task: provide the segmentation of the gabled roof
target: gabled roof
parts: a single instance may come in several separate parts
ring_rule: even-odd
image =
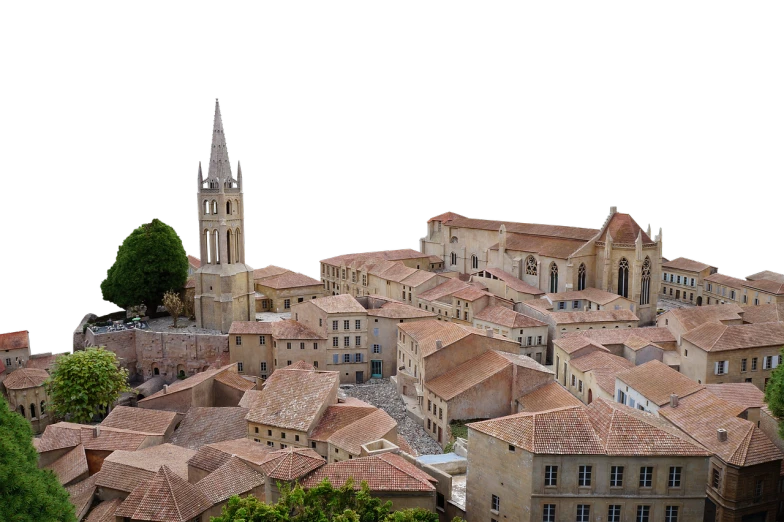
[[[765,270],[745,277],[748,281],[767,280],[784,284],[784,274],[779,273],[768,270]]]
[[[596,288],[589,287],[579,291],[574,291],[554,293],[548,293],[544,296],[549,302],[585,300],[597,303],[600,305],[604,305],[618,299],[626,299],[619,295]]]
[[[151,401],[151,400],[162,396],[165,394],[170,394],[186,390],[189,390],[207,380],[214,377],[220,373],[225,371],[229,371],[230,366],[226,366],[216,369],[210,369],[196,374],[185,379],[176,381],[168,386],[168,390],[161,390],[139,401],[140,402]]]
[[[375,411],[357,420],[351,424],[336,431],[328,438],[327,442],[331,445],[344,450],[353,455],[359,455],[361,452],[361,445],[380,439],[388,433],[396,428],[397,422],[382,409],[376,409]]]
[[[544,322],[538,320],[502,306],[490,306],[485,308],[478,313],[474,315],[474,319],[496,324],[510,328],[527,328],[547,326]]]
[[[415,250],[409,249],[400,249],[398,250],[392,250],[372,252],[352,254],[347,254],[321,260],[321,263],[340,266],[357,261],[366,261],[372,259],[376,259],[390,261],[398,261],[412,259],[425,258],[427,255]]]
[[[318,453],[308,448],[300,448],[290,447],[285,449],[275,451],[270,453],[265,461],[261,464],[261,468],[265,476],[273,479],[287,481],[299,479],[316,469],[327,463]]]
[[[567,354],[573,354],[585,348],[590,347],[596,350],[607,352],[609,353],[609,350],[605,347],[589,338],[578,336],[571,337],[563,337],[553,340],[553,343],[560,348]]]
[[[442,399],[448,401],[482,383],[492,379],[501,372],[513,366],[508,360],[494,351],[488,351],[455,367],[451,370],[425,382],[425,387]]]
[[[213,505],[221,502],[235,495],[243,495],[264,484],[265,480],[263,475],[251,467],[241,459],[236,456],[232,456],[222,465],[195,484],[201,490]]]
[[[597,329],[585,330],[577,332],[567,332],[563,333],[562,338],[575,337],[585,337],[603,345],[615,345],[624,344],[630,336],[635,336],[656,343],[675,343],[676,339],[669,329],[664,327],[638,327],[634,328],[614,329]]]
[[[25,363],[25,368],[35,368],[44,370],[48,372],[58,358],[68,353],[66,352],[62,353],[52,354],[51,353],[43,354],[34,354],[29,357]]]
[[[535,286],[529,284],[518,278],[512,274],[503,270],[496,268],[485,268],[484,272],[488,273],[503,281],[510,288],[518,292],[538,296],[543,295],[545,292]]]
[[[470,302],[473,302],[484,297],[493,297],[494,295],[486,290],[479,288],[475,286],[471,285],[461,289],[456,292],[452,294],[452,297]]]
[[[635,366],[631,361],[604,351],[596,351],[589,354],[572,359],[570,363],[573,368],[583,372],[592,374],[599,388],[611,396],[615,396],[615,380],[617,375]]]
[[[694,329],[683,334],[681,338],[704,350],[712,352],[776,346],[780,347],[784,346],[784,323],[764,323],[733,325],[726,325],[718,323],[706,323]]]
[[[686,397],[703,389],[705,387],[657,360],[652,360],[643,364],[627,370],[616,375],[618,379],[638,392],[650,401],[659,406],[669,403],[671,394],[675,394],[680,398]]]
[[[338,372],[324,372],[297,370],[279,370],[272,373],[261,392],[251,404],[246,419],[250,422],[307,432],[312,428],[323,406],[335,396],[339,381]]]
[[[215,382],[218,382],[236,390],[241,391],[246,391],[255,387],[255,383],[234,372],[222,372],[215,377]]]
[[[780,322],[784,321],[784,303],[772,303],[770,304],[741,306],[743,313],[743,322],[748,323]]]
[[[58,422],[58,423],[47,425],[42,435],[38,440],[36,450],[40,453],[76,446],[81,443],[81,428],[92,428],[92,426],[66,422]]]
[[[784,282],[768,280],[769,279],[759,279],[744,282],[742,287],[745,287],[771,294],[778,295],[784,295]]]
[[[207,444],[240,438],[247,435],[247,423],[245,418],[249,410],[241,407],[191,407],[172,436],[169,442],[175,445],[195,450]]]
[[[153,434],[164,435],[174,422],[177,416],[176,412],[142,408],[119,406],[115,406],[101,423],[101,427],[106,427],[124,429]]]
[[[668,405],[659,409],[659,415],[667,420],[699,442],[724,462],[737,466],[750,466],[772,461],[780,461],[784,455],[752,422],[736,417],[746,409],[724,401],[706,389],[679,400],[678,406],[673,408]],[[725,429],[727,433],[727,441],[719,441],[717,434],[717,429]]]
[[[10,390],[26,389],[38,387],[43,385],[45,381],[49,378],[49,374],[45,370],[30,368],[20,368],[10,373],[3,382],[4,386]]]
[[[722,274],[716,273],[708,276],[704,278],[705,281],[710,282],[729,287],[737,289],[742,289],[743,285],[746,281],[736,278]]]
[[[332,434],[339,430],[348,426],[360,419],[376,411],[375,407],[356,399],[350,398],[344,403],[339,403],[328,407],[320,418],[318,423],[312,432],[309,438],[317,441],[326,442]]]
[[[277,339],[292,340],[320,340],[325,338],[300,322],[288,319],[283,320],[269,322],[247,321],[233,321],[229,330],[229,335],[271,335]]]
[[[497,231],[503,225],[508,233],[515,233],[548,237],[575,239],[587,241],[593,238],[599,230],[555,225],[547,225],[477,219],[469,218],[450,212],[432,218],[428,221],[442,221],[445,225],[453,227]]]
[[[435,313],[428,311],[399,302],[387,302],[379,308],[368,309],[367,312],[368,316],[375,317],[391,318],[392,319],[436,317]]]
[[[437,276],[434,272],[432,272],[425,270],[417,270],[400,281],[404,285],[414,287],[416,287],[424,283]],[[439,257],[437,262],[444,262]],[[430,262],[434,262],[431,259]]]
[[[573,395],[556,381],[552,381],[535,389],[532,391],[518,398],[517,401],[523,411],[531,413],[567,407],[580,406],[582,402]]]
[[[343,485],[349,478],[353,478],[355,490],[360,489],[362,482],[366,482],[370,490],[374,492],[386,491],[391,492],[434,492],[436,480],[402,457],[392,453],[385,453],[378,455],[359,458],[325,465],[308,476],[303,482],[303,488],[313,488],[326,479],[335,487]]]
[[[363,314],[367,311],[354,297],[349,294],[339,294],[339,295],[323,297],[307,301],[327,313],[344,313]]]
[[[513,233],[506,234],[506,250],[525,254],[530,253],[536,253],[542,257],[561,259],[567,259],[587,243],[583,240],[547,237],[536,235]],[[499,250],[499,242],[489,247],[490,250]]]
[[[292,272],[286,272],[281,274],[267,277],[260,280],[256,280],[256,284],[261,285],[259,286],[281,290],[279,289],[306,287],[311,286],[323,286],[320,281],[300,273]]]
[[[302,360],[298,360],[289,365],[279,368],[285,370],[301,370],[314,371],[317,369],[313,365],[306,362]]]
[[[77,520],[80,520],[92,504],[96,490],[95,481],[95,475],[76,483],[65,487],[69,494],[69,500],[75,509]]]
[[[697,273],[710,268],[717,268],[707,264],[682,257],[680,257],[673,260],[662,263],[662,268],[667,269],[680,270]]]
[[[436,342],[440,340],[443,348],[471,335],[486,336],[486,332],[476,328],[461,324],[435,320],[436,319],[433,319],[399,324],[398,328],[419,344],[419,350],[423,357],[427,357],[437,351]],[[495,335],[494,338],[500,342],[512,343],[516,345],[519,344],[503,336]]]
[[[609,322],[630,322],[639,321],[639,319],[630,309],[608,310],[574,311],[570,312],[562,311],[554,311],[551,309],[552,305],[545,299],[534,299],[536,300],[524,301],[520,303],[525,309],[530,308],[538,312],[543,313],[552,318],[556,324],[594,323]]]
[[[213,472],[228,461],[233,455],[248,463],[258,466],[267,459],[269,455],[273,450],[269,447],[243,436],[242,438],[205,445],[198,449],[194,455],[188,460],[187,465],[209,472]]]
[[[647,246],[655,243],[630,215],[616,212],[611,217],[606,225],[603,229],[599,241],[607,241],[608,232],[614,243],[629,244],[634,244],[638,236],[641,236],[643,244]]]
[[[273,265],[269,265],[269,266],[257,269],[254,270],[253,275],[254,281],[262,280],[268,278],[291,272],[290,270]]]
[[[141,521],[170,522],[187,522],[210,508],[212,504],[200,488],[181,477],[164,464],[157,473],[150,479],[139,484],[118,507],[115,512],[115,516]]]
[[[456,278],[451,278],[446,281],[418,295],[419,300],[434,301],[453,294],[459,291],[471,287],[468,283],[462,281]]]
[[[624,341],[623,345],[629,348],[635,352],[648,347],[653,347],[663,351],[663,348],[657,344],[647,339],[640,337],[636,335],[631,335]]]
[[[201,263],[200,259],[196,257],[191,255],[187,255],[187,257],[189,264],[190,265],[197,269],[201,267]]]
[[[98,487],[104,487],[126,492],[130,492],[141,482],[152,478],[162,465],[165,465],[177,474],[184,478],[188,476],[187,462],[197,452],[167,443],[135,451],[115,451],[104,460],[101,470],[97,475],[96,483]]]
[[[117,508],[122,503],[123,499],[115,498],[114,499],[100,502],[91,510],[88,516],[85,520],[85,522],[115,522],[115,518],[114,514]],[[92,502],[92,497],[90,499]]]
[[[69,451],[64,455],[45,468],[53,471],[58,478],[61,484],[65,485],[71,482],[81,475],[88,472],[88,465],[84,448],[81,443]]]
[[[765,402],[764,393],[757,386],[752,383],[741,383],[706,384],[705,388],[712,393],[721,399],[744,408],[761,408],[765,406]]]
[[[8,333],[0,334],[0,350],[13,350],[25,348],[29,348],[29,331],[19,331]]]
[[[697,307],[681,308],[672,309],[661,316],[670,315],[680,322],[685,331],[691,330],[705,323],[711,322],[715,323],[725,321],[734,321],[741,320],[741,314],[743,311],[738,305],[731,303],[721,305],[710,305]]]

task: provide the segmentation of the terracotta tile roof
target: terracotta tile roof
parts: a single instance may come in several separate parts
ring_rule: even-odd
[[[673,260],[662,263],[662,269],[667,269],[680,270],[692,272],[700,272],[707,269],[716,267],[682,257],[680,257]]]
[[[376,274],[381,278],[399,283],[420,271],[418,269],[405,266],[403,263],[394,263],[382,272]]]
[[[226,441],[205,445],[198,449],[194,455],[187,462],[188,465],[208,472],[213,472],[228,461],[233,456],[255,465],[259,465],[266,460],[269,454],[273,451],[268,446],[254,441],[246,437],[242,437],[234,440]]]
[[[484,230],[499,231],[501,224],[505,226],[507,233],[517,233],[549,237],[560,237],[587,241],[593,238],[600,230],[554,225],[546,225],[476,219],[468,218],[449,212],[428,220],[432,221],[443,221],[446,226]]]
[[[752,383],[745,383],[738,383],[706,384],[705,388],[718,397],[726,401],[737,405],[744,408],[762,408],[765,404],[764,393]]]
[[[602,443],[595,431],[584,408],[577,406],[539,412],[523,412],[504,417],[467,424],[469,428],[538,454],[561,454],[565,455],[584,454],[604,454]]]
[[[565,312],[547,312],[554,320],[556,324],[594,323],[607,322],[634,322],[640,319],[630,310],[624,309],[618,310],[605,310],[587,311]],[[528,304],[526,301],[521,304]]]
[[[96,485],[125,492],[130,492],[142,481],[151,479],[164,464],[183,478],[187,478],[187,461],[195,455],[195,451],[166,443],[135,451],[115,451],[104,460],[101,470],[97,475]]]
[[[365,310],[354,297],[348,294],[339,294],[339,295],[323,297],[308,301],[327,313],[357,313],[362,314],[366,312]]]
[[[94,507],[85,520],[87,522],[115,522],[115,518],[114,514],[117,508],[121,504],[123,500],[119,498],[100,502]]]
[[[469,284],[455,278],[451,278],[446,281],[438,285],[437,286],[419,294],[418,298],[421,300],[430,301],[434,301],[453,294],[456,292],[470,287]]]
[[[8,333],[0,334],[0,350],[13,350],[25,348],[29,348],[29,331],[19,331]]]
[[[629,214],[615,213],[611,217],[608,223],[603,230],[599,241],[607,241],[607,234],[611,235],[614,243],[630,244],[634,244],[639,234],[644,245],[651,245],[656,243],[642,229]]]
[[[426,255],[418,251],[410,249],[402,249],[398,250],[392,250],[373,252],[351,254],[347,254],[321,260],[321,263],[337,266],[341,266],[356,261],[366,261],[372,259],[377,259],[389,261],[399,261],[411,259],[426,258]]]
[[[547,257],[559,259],[567,259],[580,248],[585,245],[585,241],[579,240],[546,237],[534,235],[513,233],[508,233],[506,240],[506,250],[511,251],[525,253],[536,253],[543,257]],[[491,250],[499,250],[499,245],[497,243],[488,248]]]
[[[245,418],[249,410],[245,408],[235,407],[191,407],[170,439],[171,444],[195,450],[204,445],[229,440],[233,440],[247,435],[247,423]]]
[[[553,340],[553,343],[566,353],[572,355],[586,348],[590,348],[594,351],[597,350],[606,352],[610,351],[602,345],[589,338],[578,336],[574,336],[572,337],[563,337]]]
[[[424,283],[437,276],[435,273],[424,270],[417,270],[413,273],[412,273],[402,280],[400,282],[405,285],[412,287],[416,287]],[[443,262],[439,257],[437,262]]]
[[[69,451],[61,457],[45,468],[53,471],[58,478],[61,484],[65,485],[71,482],[79,476],[88,472],[88,466],[84,447],[80,444]]]
[[[640,411],[618,403],[599,398],[586,407],[586,411],[595,431],[601,440],[607,454],[615,456],[710,456],[709,451],[690,437],[666,421],[646,412]]]
[[[297,321],[289,320],[282,320],[272,323],[272,334],[276,339],[291,340],[321,340],[326,338],[308,328],[303,324]]]
[[[398,439],[397,444],[400,450],[410,455],[415,457],[419,455],[417,451],[413,448],[403,436],[398,435]]]
[[[632,362],[622,357],[620,357],[606,351],[595,351],[588,354],[571,359],[569,363],[573,368],[579,371],[584,372],[595,370],[619,372],[627,370],[635,366]]]
[[[78,521],[84,515],[91,505],[96,491],[95,480],[95,475],[86,479],[66,487],[69,494],[69,500],[74,507]]]
[[[784,295],[784,283],[777,281],[773,281],[765,279],[761,279],[757,280],[743,282],[743,287],[749,288],[776,295]]]
[[[255,383],[243,377],[237,373],[231,372],[224,372],[215,377],[215,381],[223,384],[237,390],[244,391],[255,387]]]
[[[474,319],[488,322],[511,328],[526,328],[547,326],[545,323],[538,320],[502,306],[488,306],[478,313],[474,315]]]
[[[725,325],[718,323],[706,323],[684,334],[681,337],[703,350],[713,352],[763,347],[784,346],[784,323],[763,323],[736,325]]]
[[[187,255],[188,260],[189,264],[197,269],[201,267],[201,263],[200,259],[196,257],[191,255]]]
[[[768,270],[765,270],[745,277],[749,281],[763,280],[767,280],[780,283],[784,283],[784,274],[779,273]]]
[[[150,479],[138,485],[119,506],[115,512],[115,516],[141,521],[172,522],[187,522],[207,510],[212,504],[203,492],[195,485],[189,483],[164,464],[156,474]]]
[[[191,389],[197,385],[209,379],[214,377],[220,373],[225,371],[229,371],[230,366],[224,366],[223,368],[211,369],[198,373],[183,380],[176,381],[168,386],[168,391],[161,390],[139,401],[140,402],[150,401],[155,398],[161,397],[165,393],[170,394]]]
[[[91,426],[66,422],[57,422],[59,423],[47,425],[40,439],[36,439],[38,442],[36,449],[40,453],[76,446],[81,443],[81,427],[92,428]]]
[[[67,353],[59,353],[57,354],[33,354],[25,363],[25,368],[34,369],[41,369],[48,372],[57,358]]]
[[[313,427],[322,408],[329,399],[335,395],[339,382],[338,372],[321,372],[297,370],[285,370],[272,373],[258,397],[252,403],[246,419],[250,422],[307,432]]]
[[[269,266],[262,268],[254,270],[253,278],[255,282],[268,278],[291,272],[290,270],[273,265],[269,265]]]
[[[195,276],[192,275],[187,278],[185,283],[183,287],[184,289],[188,289],[195,288]]]
[[[691,330],[705,323],[711,322],[736,321],[741,319],[740,313],[743,311],[739,306],[732,303],[721,305],[711,305],[696,307],[672,309],[661,316],[670,315],[680,322],[685,331]]]
[[[49,374],[45,370],[30,368],[19,368],[9,374],[3,382],[6,388],[13,390],[26,389],[38,387],[43,385],[45,381],[49,378]]]
[[[396,428],[397,422],[382,409],[376,409],[375,411],[358,419],[349,425],[337,430],[328,438],[327,442],[331,445],[344,450],[354,455],[359,455],[361,452],[361,445],[380,439],[388,433]]]
[[[399,455],[392,453],[383,454],[328,464],[315,471],[303,481],[303,487],[307,489],[316,486],[326,478],[334,486],[338,487],[344,484],[349,478],[353,478],[355,490],[360,489],[362,482],[367,482],[370,491],[377,492],[383,491],[394,492],[430,492],[435,491],[436,480]]]
[[[202,491],[212,504],[217,504],[235,495],[243,495],[264,484],[264,476],[237,457],[230,457],[223,465],[195,484]]]
[[[529,412],[537,412],[566,407],[580,406],[581,402],[577,398],[564,388],[557,381],[553,381],[541,386],[517,399],[522,411]]]
[[[774,303],[770,304],[741,306],[743,313],[743,321],[747,323],[781,322],[784,321],[784,303]]]
[[[289,481],[299,479],[327,463],[318,453],[308,448],[298,448],[290,447],[285,449],[274,451],[269,454],[266,461],[261,464],[261,469],[266,477],[277,480]]]
[[[585,330],[577,332],[567,332],[563,333],[562,338],[575,337],[585,337],[603,345],[613,345],[624,344],[629,337],[633,336],[645,339],[655,343],[675,343],[676,339],[669,329],[664,327],[638,327],[640,328],[608,329],[599,329]]]
[[[738,290],[742,289],[743,285],[746,281],[736,278],[722,274],[716,273],[709,276],[705,277],[705,281],[714,283],[732,288],[738,289]]]
[[[554,371],[537,362],[532,358],[526,355],[522,355],[501,351],[494,351],[515,366],[532,370],[543,373],[554,375]]]
[[[707,389],[679,400],[677,408],[672,408],[668,405],[659,409],[659,415],[667,420],[699,442],[724,462],[737,466],[750,466],[766,462],[781,460],[784,455],[753,423],[737,417],[745,408],[732,404],[717,397]],[[725,429],[727,433],[727,441],[718,441],[717,429]]]
[[[148,437],[161,435],[162,434],[145,433],[122,429],[101,427],[99,435],[95,437],[93,427],[83,427],[81,430],[81,442],[86,450],[114,451],[119,450],[133,451],[138,449],[148,441]]]
[[[647,347],[651,346],[659,349],[664,350],[661,346],[646,339],[635,335],[631,335],[623,342],[624,346],[629,348],[635,352]]]
[[[699,384],[682,374],[657,360],[653,360],[617,374],[617,379],[634,389],[650,401],[659,406],[669,403],[671,394],[675,394],[680,398],[686,397],[703,389],[703,385]]]
[[[116,406],[101,423],[101,427],[117,428],[162,435],[171,427],[177,416],[177,412],[172,412],[159,410],[122,406]]]
[[[442,399],[448,401],[482,383],[493,378],[501,372],[511,367],[511,363],[505,358],[493,351],[489,351],[455,367],[451,370],[435,378],[425,382],[425,387]]]
[[[335,405],[329,406],[319,420],[318,424],[313,430],[309,438],[317,441],[326,442],[333,433],[374,412],[377,408],[360,401],[356,401],[362,404],[352,404],[340,403]]]
[[[368,316],[375,317],[379,317],[395,319],[408,318],[415,318],[436,317],[435,313],[401,303],[393,302],[387,302],[380,308],[367,309]]]
[[[268,277],[256,282],[259,286],[281,290],[279,289],[306,287],[311,286],[323,286],[320,281],[300,273],[292,272],[287,272],[282,274],[270,277]]]
[[[239,407],[246,408],[251,408],[255,401],[259,400],[261,396],[261,390],[247,390],[243,395],[238,404]]]
[[[470,335],[475,335],[486,336],[486,331],[471,327],[466,325],[435,320],[433,319],[400,324],[398,328],[409,336],[419,344],[419,350],[423,357],[426,357],[437,351],[436,345],[436,341],[442,341],[442,346],[446,347]],[[493,338],[500,342],[512,343],[516,345],[519,344],[503,336],[495,335]]]
[[[312,365],[302,360],[294,361],[291,365],[288,365],[279,369],[286,370],[303,370],[314,371],[317,369]]]
[[[624,299],[622,296],[599,289],[597,288],[589,287],[579,291],[574,291],[555,293],[549,293],[545,294],[545,298],[551,302],[562,301],[587,300],[601,305],[605,305],[620,298],[620,299]]]
[[[518,292],[533,295],[543,295],[545,292],[538,288],[523,281],[512,274],[503,270],[496,268],[487,268],[483,271],[492,275],[505,282],[508,287]]]

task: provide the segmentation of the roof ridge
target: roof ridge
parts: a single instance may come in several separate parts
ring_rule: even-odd
[[[750,445],[752,435],[755,427],[752,423],[748,428],[746,433],[742,439],[740,443],[733,452],[730,457],[731,463],[738,462],[735,457],[739,457],[742,459],[739,461],[741,464],[745,463]]]
[[[413,478],[421,483],[426,483],[423,479],[413,476],[411,473],[404,470],[399,466],[382,457],[389,455],[388,453],[382,453],[384,454],[377,455],[377,457],[391,466],[410,477]],[[420,468],[416,468],[417,470]],[[406,462],[404,458],[405,463]]]
[[[183,519],[181,511],[169,477],[169,473],[171,470],[165,465],[161,466],[168,490],[177,511],[177,515],[181,521]]]

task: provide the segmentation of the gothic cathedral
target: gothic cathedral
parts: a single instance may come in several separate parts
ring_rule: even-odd
[[[232,175],[218,100],[216,98],[211,154],[207,179],[203,178],[201,163],[199,164],[197,197],[198,201],[201,268],[195,273],[195,310],[197,326],[201,328],[212,329],[227,333],[233,321],[250,321],[255,319],[255,306],[253,278],[253,269],[245,264],[244,206],[242,188],[242,175],[239,161],[236,180]]]

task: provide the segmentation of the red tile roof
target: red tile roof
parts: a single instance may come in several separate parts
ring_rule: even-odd
[[[512,274],[503,270],[496,268],[485,268],[484,272],[488,273],[505,282],[508,287],[518,292],[533,295],[539,296],[544,294],[544,291],[535,286],[529,284],[518,278]]]
[[[224,366],[223,368],[211,369],[198,373],[183,380],[176,381],[168,386],[168,390],[164,389],[157,392],[139,401],[140,402],[150,401],[166,394],[170,394],[186,390],[189,390],[205,381],[218,375],[219,373],[230,370],[231,366]]]
[[[738,315],[744,311],[738,305],[731,303],[721,305],[710,305],[697,307],[683,308],[678,308],[670,310],[661,316],[662,317],[669,315],[680,322],[685,331],[691,330],[705,323],[711,322],[716,323],[726,321],[736,321],[741,320],[741,315]]]
[[[380,308],[367,309],[368,316],[375,317],[379,317],[395,319],[401,319],[435,317],[435,313],[405,304],[398,302],[387,302]]]
[[[92,504],[96,490],[95,481],[95,475],[64,488],[69,492],[69,499],[74,508],[77,516],[77,520],[80,520]]]
[[[101,423],[101,427],[117,428],[136,431],[161,435],[164,435],[173,424],[177,417],[177,413],[173,412],[142,408],[119,406],[115,406],[109,414]]]
[[[150,479],[139,484],[118,507],[115,512],[115,516],[141,521],[172,522],[188,522],[208,509],[212,504],[200,488],[181,477],[164,464],[156,474]]]
[[[81,475],[88,473],[88,465],[84,447],[80,444],[69,451],[44,469],[52,470],[58,478],[61,484],[65,485],[71,482]]]
[[[188,474],[187,465],[189,459],[195,455],[195,451],[167,443],[134,451],[115,451],[104,460],[101,470],[97,475],[96,483],[98,487],[104,487],[126,492],[130,492],[143,481],[151,479],[164,464],[181,477],[187,478]]]
[[[525,253],[536,253],[543,257],[562,259],[567,259],[578,250],[585,245],[585,241],[580,240],[546,237],[526,234],[508,233],[506,240],[506,250],[511,251]],[[499,244],[497,243],[489,247],[490,250],[499,250]]]
[[[272,479],[287,481],[299,479],[327,463],[318,453],[308,448],[300,448],[290,447],[285,449],[275,451],[270,453],[267,458],[261,465],[264,475]]]
[[[310,303],[316,306],[327,313],[345,313],[364,314],[366,311],[353,296],[346,294],[339,294],[339,295],[323,297],[308,301]]]
[[[505,358],[493,351],[489,351],[455,367],[451,370],[435,378],[425,382],[425,387],[430,391],[442,399],[448,401],[485,381],[495,378],[498,374],[511,367],[511,363]]]
[[[0,350],[13,350],[25,348],[29,348],[29,335],[28,331],[20,331],[16,332],[0,334]]]
[[[722,274],[716,273],[705,277],[705,281],[710,282],[729,287],[737,289],[742,289],[743,285],[746,281],[736,278]]]
[[[419,350],[423,357],[427,357],[437,351],[436,342],[440,340],[444,348],[470,335],[486,336],[486,331],[465,325],[431,319],[419,321],[399,324],[398,328],[419,344]],[[494,339],[499,343],[509,343],[519,346],[516,342],[503,336],[495,335]]]
[[[263,475],[251,467],[241,459],[236,456],[232,456],[222,465],[195,484],[206,496],[212,504],[217,504],[235,495],[243,495],[264,484],[265,479]]]
[[[449,212],[430,219],[429,221],[442,221],[447,226],[462,228],[470,228],[483,230],[498,231],[502,224],[506,229],[507,233],[516,233],[549,237],[576,239],[586,241],[591,240],[600,230],[554,225],[548,225],[476,219],[467,218],[460,215]]]
[[[505,307],[499,306],[488,306],[478,313],[474,315],[474,319],[512,328],[527,328],[547,326],[545,323],[533,318]]]
[[[600,241],[607,241],[607,234],[611,235],[614,243],[631,244],[635,243],[639,234],[644,245],[651,245],[655,243],[642,229],[629,214],[618,213],[614,213],[603,231]]]
[[[545,298],[551,302],[564,301],[586,300],[597,303],[601,305],[605,305],[613,301],[620,299],[626,299],[619,295],[596,288],[588,287],[583,290],[545,294]]]
[[[686,397],[703,389],[705,387],[657,360],[653,360],[617,374],[616,378],[640,393],[644,397],[658,406],[670,403],[670,394],[674,394],[681,398]]]
[[[314,487],[326,479],[335,487],[342,486],[351,477],[356,490],[360,489],[363,482],[367,483],[371,492],[430,492],[435,491],[436,480],[400,456],[393,453],[384,453],[379,455],[364,457],[325,465],[308,476],[303,482],[303,487],[307,489]]]
[[[376,408],[366,403],[356,400],[349,402],[336,404],[328,407],[313,430],[309,438],[317,441],[326,442],[332,434],[341,429],[374,412]]]
[[[91,510],[88,516],[85,520],[85,522],[115,522],[115,518],[114,513],[124,499],[116,498],[111,500],[100,502]]]
[[[718,397],[726,401],[737,405],[744,408],[761,408],[765,406],[764,393],[752,383],[747,383],[732,383],[710,384],[705,385],[706,389]]]
[[[456,278],[452,278],[426,291],[419,294],[418,298],[421,300],[430,301],[434,301],[453,294],[459,291],[470,287],[470,285]]]
[[[200,259],[196,257],[191,255],[187,255],[188,260],[189,264],[197,269],[201,267],[201,263]]]
[[[562,338],[575,337],[585,337],[603,345],[617,345],[624,344],[629,337],[633,336],[642,338],[655,343],[675,343],[676,339],[669,329],[662,327],[638,327],[640,328],[608,329],[599,329],[585,330],[577,332],[566,332],[562,334]]]
[[[784,283],[784,274],[782,274],[768,270],[766,270],[748,276],[745,278],[749,281],[763,280],[767,280],[780,283]]]
[[[773,281],[765,279],[761,279],[757,280],[743,282],[743,287],[745,287],[776,295],[784,295],[784,283],[777,281]]]
[[[262,287],[264,287],[281,290],[281,289],[294,288],[313,286],[317,286],[321,287],[322,283],[318,280],[312,278],[303,274],[294,272],[288,272],[278,275],[265,278],[261,280],[257,280],[256,283]]]
[[[44,370],[48,372],[58,357],[66,354],[67,353],[50,354],[33,354],[25,363],[25,368],[35,368]]]
[[[779,347],[784,346],[784,323],[763,323],[736,325],[726,325],[718,323],[706,323],[684,334],[681,338],[704,350],[712,352],[776,346]]]
[[[680,270],[692,272],[700,272],[707,269],[716,267],[682,257],[680,257],[673,260],[662,263],[662,269],[667,269]]]
[[[748,323],[779,322],[784,321],[784,303],[774,303],[770,304],[741,306],[743,313],[743,322]]]
[[[32,368],[20,368],[10,373],[3,382],[3,383],[7,389],[12,390],[27,389],[42,386],[49,377],[49,375],[45,370]]]
[[[592,340],[592,339],[579,336],[575,336],[573,337],[563,337],[553,340],[554,345],[557,346],[567,354],[573,354],[588,347],[595,351],[596,350],[607,352],[610,351],[602,345]]]
[[[580,406],[581,402],[573,395],[556,381],[552,381],[516,399],[522,411],[529,412],[537,412],[567,407]]]
[[[246,437],[242,437],[234,440],[224,441],[203,446],[188,460],[187,464],[196,468],[210,472],[214,471],[224,464],[233,456],[239,458],[248,463],[258,466],[265,461],[273,450],[264,444],[258,443]]]
[[[195,450],[205,445],[228,440],[234,440],[247,435],[247,423],[245,418],[249,410],[245,408],[235,407],[191,407],[181,422],[169,441],[171,444]]]
[[[254,270],[254,281],[257,281],[276,276],[290,272],[290,270],[273,265],[269,265],[269,266],[262,268]]]
[[[344,450],[353,455],[359,455],[361,452],[361,445],[380,439],[391,431],[396,429],[397,422],[382,409],[377,409],[371,413],[358,419],[349,425],[336,430],[326,441],[331,445]]]
[[[411,259],[426,258],[427,255],[411,249],[401,249],[399,250],[392,250],[341,255],[322,260],[321,263],[337,266],[340,266],[357,261],[365,261],[373,259],[377,259],[389,261],[398,261]]]
[[[224,372],[216,375],[215,381],[223,384],[231,388],[241,391],[252,389],[256,386],[255,383],[234,372]]]

